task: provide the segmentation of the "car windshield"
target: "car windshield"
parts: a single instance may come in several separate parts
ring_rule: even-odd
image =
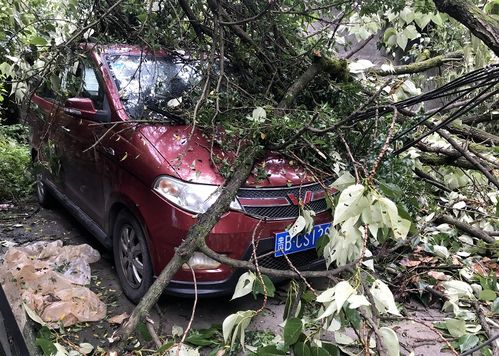
[[[166,117],[172,117],[191,104],[190,95],[183,95],[192,90],[201,79],[201,74],[198,67],[197,62],[188,62],[177,57],[158,57],[139,55],[126,55],[121,54],[105,56],[119,92],[120,98],[128,114],[134,119],[162,119]]]

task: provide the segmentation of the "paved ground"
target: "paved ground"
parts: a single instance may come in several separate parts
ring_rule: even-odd
[[[100,251],[102,256],[100,261],[92,265],[92,288],[108,306],[108,318],[126,312],[130,313],[134,306],[123,295],[116,277],[111,256],[96,240],[61,207],[56,207],[52,210],[40,209],[35,202],[30,202],[22,206],[12,206],[0,205],[0,241],[8,241],[21,244],[33,241],[62,239],[65,244],[76,244],[87,243]],[[443,344],[438,335],[431,329],[429,320],[442,320],[444,316],[436,309],[429,310],[416,303],[409,303],[405,306],[408,315],[417,318],[419,322],[408,321],[394,327],[400,339],[402,354],[408,355],[414,349],[414,355],[436,355],[443,354],[440,350]],[[255,309],[261,306],[262,301],[249,297],[229,302],[228,298],[202,299],[198,303],[195,319],[192,328],[197,329],[208,328],[215,324],[221,324],[226,316],[239,310]],[[159,324],[159,335],[171,335],[173,325],[185,328],[191,315],[193,300],[163,296],[151,317]],[[283,297],[284,293],[284,285],[277,289],[281,297],[270,300],[263,313],[252,322],[251,329],[261,331],[258,337],[265,337],[265,331],[274,332],[279,330],[284,307]],[[73,338],[78,338],[78,342],[88,342],[105,347],[106,339],[117,326],[109,324],[107,319],[100,322],[83,325],[70,329]],[[0,256],[5,252],[6,247],[0,247]]]

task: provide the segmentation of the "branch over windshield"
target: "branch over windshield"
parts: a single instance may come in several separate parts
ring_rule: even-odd
[[[126,111],[131,118],[137,120],[162,120],[169,119],[179,122],[183,121],[181,114],[193,104],[192,96],[193,92],[202,79],[201,66],[199,61],[187,61],[182,58],[171,56],[153,56],[122,54],[113,54],[105,57],[110,69],[119,92],[120,98]]]

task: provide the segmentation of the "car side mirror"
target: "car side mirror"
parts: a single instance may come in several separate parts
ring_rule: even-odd
[[[78,97],[76,98],[70,98],[65,102],[64,112],[72,116],[99,122],[109,122],[111,118],[109,110],[96,110],[93,101],[89,98]]]

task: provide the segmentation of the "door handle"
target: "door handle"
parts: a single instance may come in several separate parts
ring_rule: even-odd
[[[61,126],[61,129],[66,132],[68,133],[72,131],[68,128],[64,126]]]

